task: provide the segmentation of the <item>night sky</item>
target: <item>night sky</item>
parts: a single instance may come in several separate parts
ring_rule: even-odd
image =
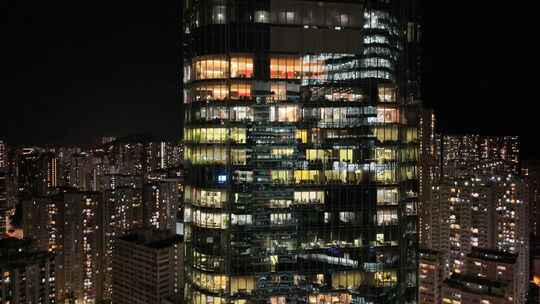
[[[3,45],[8,54],[3,56],[7,66],[4,70],[5,78],[0,114],[0,136],[15,144],[86,143],[101,135],[124,135],[136,133],[148,133],[167,139],[180,139],[180,99],[177,95],[178,36],[176,23],[177,1],[32,1],[3,0],[1,5],[7,7],[8,23]],[[504,1],[447,1],[427,0],[425,8],[425,54],[424,101],[436,110],[440,129],[448,133],[477,133],[489,135],[518,135],[522,137],[524,158],[540,158],[539,152],[534,151],[538,115],[535,110],[538,67],[538,42],[534,31],[538,26],[533,15],[536,10],[522,2],[514,7]]]

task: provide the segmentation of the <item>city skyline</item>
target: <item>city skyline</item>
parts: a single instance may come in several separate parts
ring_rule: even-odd
[[[0,303],[146,304],[517,304],[540,303],[540,153],[533,148],[535,111],[530,108],[534,78],[526,75],[535,69],[532,42],[533,10],[524,5],[447,2],[418,0],[183,0],[140,3],[7,0],[7,81],[0,109],[0,285]]]
[[[181,123],[178,119],[181,105],[176,86],[178,57],[175,51],[178,46],[176,2],[156,3],[151,6],[134,4],[127,8],[119,4],[108,4],[106,9],[100,1],[80,12],[75,4],[62,1],[53,4],[7,1],[10,49],[9,84],[5,99],[15,101],[3,107],[10,113],[1,129],[0,137],[12,144],[81,144],[103,135],[121,136],[136,133],[146,133],[172,140],[180,140]],[[511,59],[533,51],[517,49],[502,41],[506,30],[497,28],[498,20],[514,20],[525,27],[527,21],[518,20],[523,11],[495,3],[487,7],[480,4],[467,4],[466,9],[457,4],[448,4],[444,7],[429,3],[424,3],[424,103],[436,110],[439,130],[448,133],[477,133],[485,135],[517,135],[521,137],[524,159],[538,158],[538,152],[534,151],[532,130],[528,129],[528,122],[534,119],[532,111],[527,112],[517,108],[491,107],[492,103],[503,104],[512,99],[528,100],[530,80],[519,77],[528,71],[524,65],[513,65]],[[527,33],[515,34],[516,39],[524,39]],[[76,11],[74,15],[65,12]]]

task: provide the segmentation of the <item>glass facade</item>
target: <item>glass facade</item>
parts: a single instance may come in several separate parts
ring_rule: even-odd
[[[406,34],[400,35],[406,15],[400,5],[389,1],[343,2],[273,1],[238,1],[201,0],[185,2],[183,30],[185,34],[183,100],[185,111],[184,143],[186,176],[185,183],[186,303],[200,304],[297,303],[414,303],[416,295],[416,226],[418,141],[413,99],[408,91],[405,54]],[[327,35],[346,35],[334,45],[325,42]],[[292,37],[298,33],[306,39],[297,42]]]

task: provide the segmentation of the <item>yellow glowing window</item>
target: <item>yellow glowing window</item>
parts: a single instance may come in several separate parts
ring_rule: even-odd
[[[308,143],[308,135],[307,130],[305,130],[299,129],[301,130],[296,130],[296,138],[298,141],[299,139],[301,143]]]
[[[253,75],[253,58],[245,56],[233,56],[230,61],[231,67],[231,77],[234,78],[251,78]]]
[[[294,172],[294,176],[296,183],[305,183],[314,182],[319,180],[319,171],[315,170],[298,170]]]
[[[275,148],[271,150],[271,155],[275,157],[290,156],[292,156],[294,153],[294,149],[290,148]]]
[[[293,174],[292,176],[292,171],[288,170],[272,170],[271,173],[272,181],[276,182],[277,183],[288,183],[291,181]]]
[[[234,128],[230,129],[224,128],[192,128],[194,129],[186,128],[185,131],[185,140],[200,143],[222,143],[226,142],[229,137],[230,132],[230,138],[233,142],[238,143],[246,143],[246,128]]]
[[[246,129],[244,128],[233,128],[231,132],[231,140],[234,142],[238,143],[242,143],[242,144],[246,143]]]
[[[298,191],[294,193],[294,200],[296,204],[324,204],[324,200],[325,196],[324,191]]]
[[[336,272],[332,274],[332,286],[334,289],[357,288],[362,284],[362,273],[358,271],[344,271],[342,272]]]
[[[232,277],[231,280],[231,292],[234,293],[241,291],[243,292],[250,293],[255,287],[256,281],[254,277],[248,276],[244,276],[246,277]]]
[[[352,162],[353,160],[353,149],[340,149],[339,152],[339,161],[344,162]]]
[[[331,158],[332,154],[332,150],[330,149],[307,149],[306,152],[306,159],[310,161],[319,160],[327,160]]]
[[[376,272],[374,277],[375,281],[375,285],[378,287],[390,286],[394,285],[397,281],[397,276],[396,272]]]
[[[195,80],[214,79],[224,79],[229,77],[229,61],[225,55],[220,55],[218,56],[210,56],[198,58],[194,59],[195,75]]]
[[[383,84],[379,86],[378,90],[379,100],[382,102],[396,102],[395,86]]]
[[[413,142],[417,141],[418,137],[418,130],[415,128],[408,128],[405,133],[405,141],[406,143]]]
[[[393,141],[397,141],[398,139],[398,127],[394,125],[390,125],[392,126],[376,127],[373,128],[373,132],[376,137],[380,142]]]
[[[246,149],[232,149],[231,152],[232,160],[232,164],[235,165],[246,165],[247,159]]]
[[[388,161],[392,161],[396,160],[396,154],[394,149],[386,148],[375,148],[375,160],[379,163],[383,163]]]
[[[287,93],[286,95],[287,87],[285,82],[279,82],[277,83],[272,83],[270,89],[270,90],[272,94],[272,101],[282,101],[287,99]]]

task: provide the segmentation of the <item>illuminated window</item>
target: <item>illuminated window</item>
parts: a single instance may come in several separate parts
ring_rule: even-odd
[[[298,183],[307,183],[320,182],[319,171],[315,170],[295,170],[294,173],[295,182]]]
[[[396,160],[396,153],[395,149],[389,148],[375,148],[375,159],[378,163],[382,163]]]
[[[193,192],[190,193],[189,189],[186,186],[186,200],[192,200],[196,202],[202,206],[212,207],[216,207],[221,208],[227,200],[227,193],[224,191],[219,191],[201,190],[193,189]]]
[[[294,105],[289,105],[285,106],[272,106],[270,109],[270,121],[287,122],[295,122],[299,120],[299,110],[298,106]]]
[[[272,170],[271,173],[271,177],[273,182],[275,183],[284,184],[289,184],[292,179],[293,174],[292,171],[288,170]]]
[[[196,285],[204,289],[209,290],[213,292],[222,292],[228,290],[229,281],[229,277],[221,275],[217,275],[200,272],[196,270],[192,270],[191,273],[193,281]],[[220,302],[212,302],[213,304]],[[204,302],[205,304],[208,302]]]
[[[253,58],[245,56],[233,56],[230,63],[231,67],[231,77],[234,78],[249,78],[253,77]]]
[[[270,216],[270,220],[272,225],[286,225],[291,224],[293,223],[293,219],[291,213],[272,213]]]
[[[276,57],[270,59],[270,70],[271,78],[276,79],[299,79],[301,76],[301,61],[299,57]]]
[[[342,222],[347,223],[351,223],[355,221],[356,215],[354,212],[339,212],[339,220]]]
[[[253,216],[250,214],[232,214],[231,217],[231,221],[232,225],[238,225],[240,226],[245,225],[249,225],[253,224]]]
[[[304,144],[308,143],[308,139],[307,130],[297,129],[296,132],[296,139],[299,140],[300,140],[300,142]]]
[[[339,149],[339,161],[342,162],[353,162],[353,149]]]
[[[234,293],[241,291],[245,293],[250,293],[255,289],[256,281],[254,277],[247,276],[245,277],[232,277],[231,280],[231,292]]]
[[[226,6],[222,5],[216,5],[212,7],[212,23],[215,24],[225,24],[227,21],[227,10]]]
[[[230,107],[231,119],[231,120],[235,121],[252,120],[253,120],[253,112],[251,107],[245,106],[235,106],[231,108]]]
[[[398,190],[394,188],[386,188],[382,189],[377,189],[377,204],[381,205],[385,205],[388,204],[393,205],[398,203]]]
[[[375,282],[375,286],[380,287],[385,287],[394,286],[397,282],[397,276],[396,272],[376,272],[374,278]]]
[[[255,12],[255,23],[269,23],[270,21],[270,15],[268,11],[260,10],[256,11]]]
[[[294,154],[294,149],[292,148],[273,148],[271,151],[271,155],[276,158],[286,157],[291,156]]]
[[[328,149],[306,149],[306,159],[310,161],[319,160],[325,160],[325,161],[329,160],[332,156],[332,151],[334,150]]]
[[[224,128],[186,128],[184,132],[184,140],[188,141],[192,141],[198,143],[225,143],[229,137],[229,131],[231,141],[235,143],[246,143],[246,128],[234,128],[230,129]]]
[[[418,130],[415,128],[408,128],[405,133],[405,143],[416,142],[418,139]]]
[[[272,94],[272,101],[283,101],[287,99],[287,86],[285,82],[275,82],[271,84],[270,92],[271,90]]]
[[[231,83],[230,94],[230,98],[233,99],[246,99],[251,97],[251,84],[249,83],[233,83],[232,85]]]
[[[244,128],[233,128],[231,131],[231,140],[234,142],[244,144],[246,143],[246,129]]]
[[[380,102],[396,102],[395,89],[395,87],[391,85],[384,85],[380,84],[378,90],[378,94]]]
[[[381,142],[393,141],[397,141],[398,139],[398,127],[394,125],[390,125],[392,126],[376,127],[373,128],[373,132],[377,139]]]
[[[235,165],[246,165],[247,161],[247,157],[246,150],[244,149],[233,149],[231,150],[232,164]]]
[[[396,209],[391,209],[387,210],[378,210],[377,213],[377,225],[390,225],[397,224],[398,220],[398,216],[397,211]]]
[[[324,200],[325,196],[324,191],[298,191],[294,193],[294,200],[296,204],[324,204]]]
[[[398,109],[392,108],[377,108],[377,122],[382,123],[398,123],[399,121],[399,113]]]
[[[192,102],[209,101],[221,101],[226,99],[229,94],[229,90],[228,86],[224,83],[211,83],[207,84],[198,84],[192,87]]]
[[[362,283],[362,273],[359,271],[343,271],[341,272],[334,272],[332,275],[332,287],[337,290],[339,289],[354,288],[359,287]],[[340,301],[335,303],[341,303]]]
[[[224,54],[217,56],[207,56],[194,59],[195,78],[196,80],[213,79],[223,79],[229,77],[229,62]]]
[[[228,219],[228,215],[223,213],[208,213],[203,211],[197,210],[192,211],[192,222],[196,225],[200,227],[219,229],[225,229],[229,226],[227,225]]]
[[[377,167],[375,172],[376,174],[375,179],[376,177],[376,181],[385,184],[392,184],[396,182],[396,171],[394,168],[382,167]]]

